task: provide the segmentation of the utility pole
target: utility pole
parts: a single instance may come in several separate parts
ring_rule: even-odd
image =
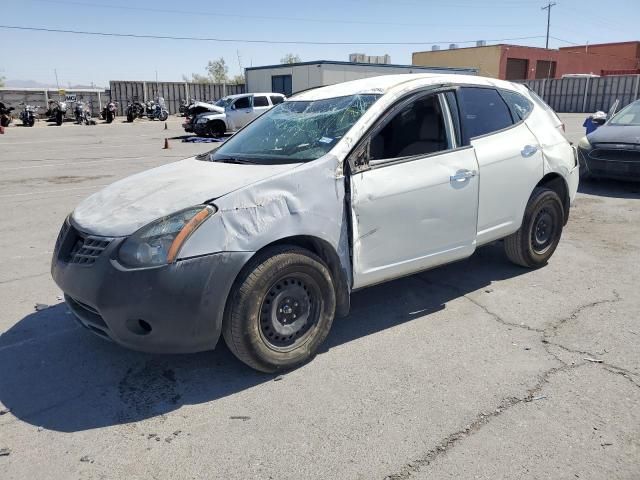
[[[557,4],[554,2],[549,1],[547,5],[547,6],[540,8],[543,10],[547,10],[548,15],[547,22],[546,43],[546,47],[544,48],[548,49],[549,47],[549,42],[550,24],[551,8]]]

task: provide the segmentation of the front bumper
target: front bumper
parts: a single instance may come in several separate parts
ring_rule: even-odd
[[[71,227],[63,229],[52,262],[52,277],[64,293],[68,306],[80,324],[99,335],[131,349],[157,353],[186,353],[213,349],[220,336],[226,300],[237,275],[250,256],[251,252],[222,252],[179,261],[173,264],[143,269],[127,269],[117,262],[117,252],[124,238],[109,239],[87,235]],[[87,245],[108,245],[90,261],[89,255],[69,257],[79,238]]]
[[[640,181],[640,149],[629,149],[599,148],[585,149],[578,147],[578,156],[580,168],[585,170],[588,174],[596,177],[609,178],[618,180],[635,181]]]

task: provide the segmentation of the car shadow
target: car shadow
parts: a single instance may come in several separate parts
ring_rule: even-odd
[[[256,372],[238,361],[221,341],[215,351],[186,355],[153,355],[130,351],[95,336],[77,326],[64,304],[60,303],[25,317],[0,337],[0,401],[19,419],[32,425],[56,431],[73,432],[138,421],[168,413],[183,406],[214,401],[275,379],[276,375]],[[501,244],[482,248],[470,259],[353,293],[351,313],[347,317],[336,319],[320,355],[339,345],[413,321],[430,322],[430,314],[445,309],[448,302],[469,292],[484,288],[494,281],[515,277],[529,271],[509,263],[503,253]]]
[[[632,199],[640,199],[640,182],[629,182],[607,179],[595,179],[581,180],[578,189],[579,192],[585,194],[615,198]]]

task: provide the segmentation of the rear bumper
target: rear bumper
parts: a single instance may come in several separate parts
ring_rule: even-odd
[[[81,264],[65,261],[64,256],[56,252],[52,264],[52,277],[64,293],[68,306],[80,324],[99,335],[131,349],[157,353],[186,353],[213,349],[220,336],[226,301],[236,277],[250,256],[251,252],[223,252],[185,260],[155,268],[127,269],[121,266],[116,259],[119,246],[124,239],[114,239],[93,264]]]
[[[640,181],[640,151],[635,152],[626,150],[619,152],[613,150],[601,151],[594,156],[594,150],[586,150],[578,147],[578,156],[581,169],[584,169],[590,176],[629,181]]]

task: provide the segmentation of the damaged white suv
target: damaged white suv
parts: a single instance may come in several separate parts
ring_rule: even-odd
[[[273,371],[294,367],[312,357],[329,332],[335,315],[347,315],[352,291],[468,257],[480,246],[503,238],[508,259],[529,269],[543,266],[557,247],[579,181],[575,152],[564,137],[560,120],[544,103],[521,85],[479,77],[422,74],[387,76],[354,81],[304,92],[273,108],[248,125],[215,151],[147,171],[117,182],[83,201],[63,224],[53,255],[52,273],[77,321],[95,333],[128,347],[151,352],[189,352],[213,349],[222,335],[235,356],[259,371]]]

